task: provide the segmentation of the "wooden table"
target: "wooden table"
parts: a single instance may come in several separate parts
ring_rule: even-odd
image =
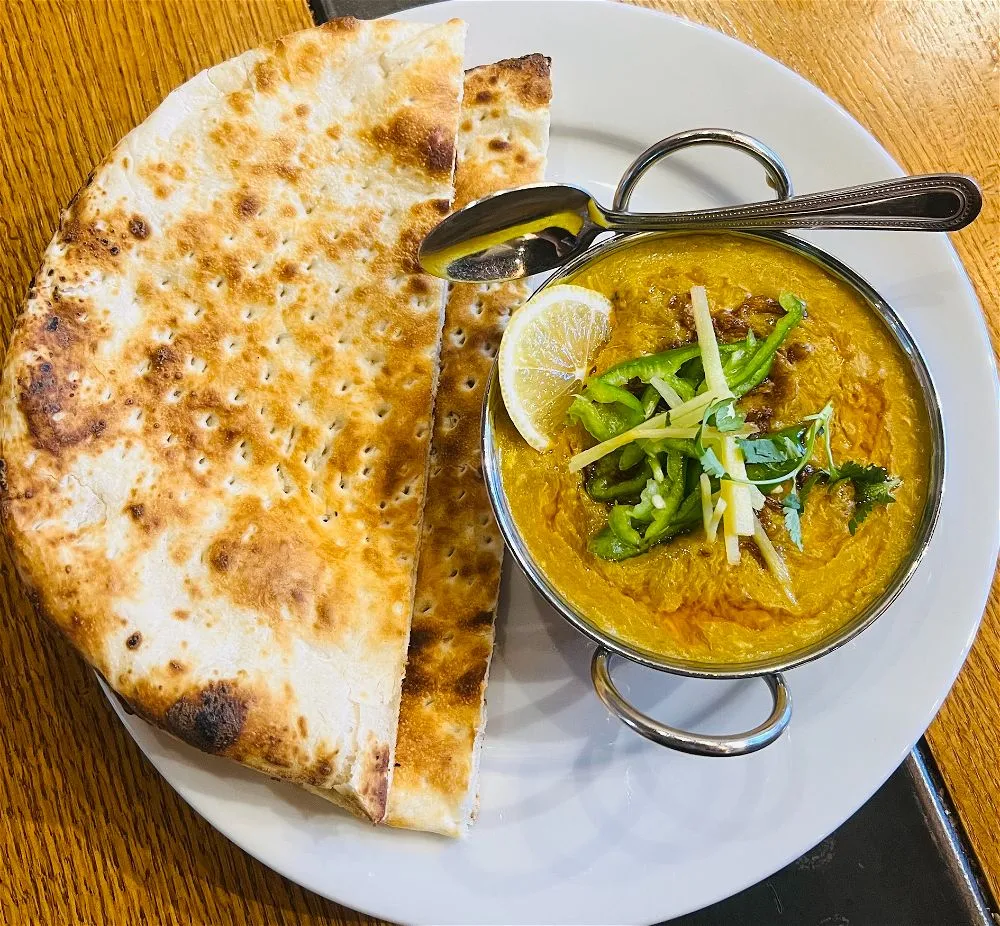
[[[0,727],[5,761],[0,766],[0,922],[7,924],[214,924],[333,924],[374,922],[306,892],[255,862],[212,830],[165,785],[114,718],[91,675],[55,634],[35,622],[4,559],[0,598],[5,625],[0,640],[5,677],[0,688]],[[0,290],[3,338],[59,214],[91,167],[174,86],[209,64],[311,22],[304,0],[161,0],[157,2],[7,2],[0,5],[0,163],[3,171],[0,189]],[[1000,327],[1000,192],[997,39],[1000,5],[989,3],[929,2],[660,0],[648,4],[718,28],[785,62],[847,107],[909,171],[960,170],[976,175],[985,186],[988,204],[980,221],[954,238],[986,311],[995,345]],[[948,787],[991,886],[1000,894],[1000,679],[1000,595],[996,585],[970,661],[928,736]]]

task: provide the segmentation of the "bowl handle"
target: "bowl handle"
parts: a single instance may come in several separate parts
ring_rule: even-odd
[[[663,746],[687,753],[704,756],[734,756],[748,754],[759,750],[774,742],[786,728],[791,716],[791,697],[782,675],[777,673],[761,675],[772,695],[773,707],[771,714],[763,723],[744,733],[721,735],[697,734],[666,725],[642,713],[626,700],[615,686],[610,673],[610,664],[613,654],[604,647],[598,647],[592,659],[591,676],[598,697],[622,721],[640,735]]]
[[[626,170],[618,184],[613,201],[613,210],[620,211],[627,209],[634,187],[646,171],[660,159],[685,148],[700,145],[716,145],[735,148],[754,158],[764,167],[769,185],[775,190],[777,199],[782,200],[790,198],[792,194],[792,186],[786,167],[776,153],[762,142],[744,133],[733,130],[716,128],[705,128],[681,132],[658,141],[638,155]]]

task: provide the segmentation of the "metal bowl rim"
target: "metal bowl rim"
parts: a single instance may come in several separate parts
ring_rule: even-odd
[[[493,435],[492,411],[498,399],[496,361],[491,372],[484,397],[481,426],[483,473],[491,506],[506,546],[531,584],[562,617],[591,640],[611,652],[646,667],[683,676],[705,678],[747,678],[775,672],[783,672],[822,657],[855,638],[887,610],[913,576],[925,554],[938,523],[945,486],[946,445],[940,400],[928,367],[910,332],[888,302],[860,275],[827,252],[802,239],[780,232],[733,232],[655,232],[613,236],[598,243],[550,275],[535,289],[534,293],[560,282],[595,260],[645,239],[695,234],[724,234],[765,240],[809,258],[853,288],[884,323],[904,353],[921,388],[931,436],[928,488],[923,510],[909,557],[898,567],[885,591],[838,631],[805,648],[767,660],[723,665],[679,660],[636,647],[607,633],[578,612],[552,585],[534,561],[514,521],[504,491]]]

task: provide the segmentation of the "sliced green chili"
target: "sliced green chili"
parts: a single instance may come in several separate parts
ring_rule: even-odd
[[[583,393],[584,397],[594,402],[602,404],[611,404],[618,403],[646,418],[644,407],[640,400],[627,390],[619,386],[608,383],[598,378],[589,381]]]
[[[653,415],[660,400],[660,393],[651,385],[647,385],[644,390],[641,396],[640,401],[643,407],[644,417],[648,418]]]
[[[645,451],[638,441],[627,445],[622,449],[618,464],[618,468],[622,471],[627,471],[640,463],[646,456]]]
[[[609,515],[609,526],[616,536],[625,543],[637,547],[641,546],[644,539],[632,525],[630,517],[631,506],[618,504],[613,506]]]
[[[769,373],[775,354],[793,328],[801,322],[805,315],[805,302],[788,292],[782,292],[779,297],[779,302],[786,312],[776,323],[773,329],[766,339],[760,343],[749,358],[738,368],[731,373],[727,370],[727,380],[733,393],[738,397],[743,396],[762,382]]]
[[[630,429],[644,420],[643,415],[618,403],[610,404],[596,404],[581,396],[575,396],[567,412],[568,420],[579,422],[599,443]]]
[[[594,473],[585,481],[585,488],[589,496],[596,501],[605,502],[638,497],[652,474],[648,461],[644,461],[635,475],[623,478],[616,462],[612,459],[613,472],[606,472],[598,469],[596,464]]]

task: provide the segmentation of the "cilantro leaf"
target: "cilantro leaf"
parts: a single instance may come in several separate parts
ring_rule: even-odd
[[[834,479],[834,483],[848,479],[857,485],[885,482],[889,477],[886,469],[875,464],[861,464],[854,461],[846,461],[838,470],[838,474]]]
[[[833,412],[832,404],[828,403],[819,413],[807,416],[798,424],[779,432],[764,436],[772,439],[783,435],[789,437],[798,448],[798,458],[779,463],[771,462],[759,464],[748,464],[748,475],[751,482],[757,485],[773,485],[786,479],[795,477],[802,471],[812,458],[816,442],[821,433],[828,432]]]
[[[742,451],[746,464],[767,464],[797,461],[805,451],[802,445],[787,435],[779,433],[771,436],[767,436],[751,439],[738,439],[738,443]]]
[[[712,448],[706,448],[704,452],[699,458],[703,469],[709,476],[713,476],[720,479],[726,475],[726,471]]]
[[[722,432],[737,430],[745,424],[746,420],[745,416],[736,410],[734,400],[729,400],[726,404],[722,405],[716,412],[715,417],[716,427]]]
[[[790,538],[797,548],[802,552],[803,546],[800,514],[803,509],[803,501],[794,489],[782,499],[784,522]]]
[[[854,513],[848,525],[850,533],[854,535],[858,527],[878,505],[886,505],[895,501],[893,493],[901,486],[902,480],[889,474],[885,468],[874,464],[864,465],[848,460],[839,469],[836,481],[849,480],[852,484],[854,492]]]
[[[708,407],[702,421],[707,424],[714,420],[715,427],[721,432],[725,432],[737,430],[745,424],[745,416],[738,411],[735,406],[735,398],[729,397],[717,401]]]

